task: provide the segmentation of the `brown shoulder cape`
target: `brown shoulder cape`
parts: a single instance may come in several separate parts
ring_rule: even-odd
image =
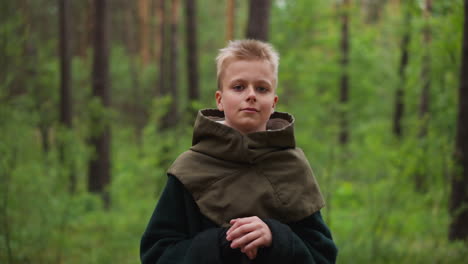
[[[192,148],[181,154],[167,171],[178,178],[192,195],[195,201],[204,215],[221,226],[228,226],[231,219],[256,215],[261,218],[273,218],[285,223],[301,220],[324,207],[324,201],[317,182],[302,150],[295,147],[295,143],[293,129],[294,119],[290,114],[276,112],[271,116],[268,125],[269,130],[244,135],[235,130],[216,121],[223,120],[224,113],[213,109],[206,109],[199,112],[195,123]]]

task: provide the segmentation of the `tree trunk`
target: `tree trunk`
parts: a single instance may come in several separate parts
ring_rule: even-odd
[[[77,54],[82,58],[86,58],[88,49],[92,42],[92,34],[94,26],[93,23],[94,12],[93,8],[93,4],[92,0],[87,0],[84,4],[84,17],[80,23],[80,27],[79,31],[78,40]]]
[[[133,25],[136,23],[134,15],[134,10],[133,6],[134,2],[130,1],[121,1],[119,8],[124,11],[124,18],[123,28],[124,42],[130,55],[129,58],[129,70],[128,74],[130,78],[132,89],[131,87],[133,97],[128,104],[124,104],[121,111],[129,115],[133,125],[135,126],[135,135],[137,139],[137,143],[140,145],[142,137],[142,134],[147,114],[141,104],[142,91],[141,82],[138,73],[138,69],[140,69],[138,62],[138,56],[133,56],[133,54],[139,54],[141,63],[144,65],[141,44],[139,49],[135,40],[136,36]]]
[[[365,14],[365,19],[366,23],[377,23],[381,17],[381,13],[387,1],[388,0],[362,0],[362,8]]]
[[[108,13],[107,0],[95,0],[95,20],[94,43],[94,54],[92,78],[93,96],[98,98],[104,109],[107,109],[110,105],[109,61]],[[90,142],[96,152],[91,158],[89,165],[89,175],[88,187],[89,191],[101,194],[106,208],[110,207],[110,200],[108,190],[105,188],[109,185],[111,177],[110,172],[110,148],[111,134],[109,122],[105,118],[103,113],[98,113],[98,117],[92,120],[92,127],[94,130],[91,137]]]
[[[178,93],[177,84],[178,75],[177,77],[178,53],[178,36],[179,4],[180,6],[179,0],[172,0],[171,13],[170,33],[169,60],[169,94],[171,98],[171,101],[168,113],[167,113],[163,119],[163,129],[174,127],[178,123],[179,115],[177,105],[178,107]]]
[[[403,117],[404,113],[404,88],[406,84],[406,70],[409,60],[409,52],[410,36],[411,32],[410,28],[411,20],[411,14],[407,7],[405,9],[405,14],[404,25],[405,29],[403,37],[401,43],[401,53],[399,71],[400,80],[400,84],[396,91],[395,102],[395,106],[393,128],[393,133],[397,138],[401,138],[403,133],[402,122]]]
[[[152,15],[155,19],[154,23],[152,23],[152,40],[153,42],[151,46],[152,56],[151,61],[155,62],[159,62],[160,56],[160,48],[159,46],[161,41],[160,39],[161,35],[160,31],[161,17],[162,16],[160,6],[160,0],[152,0]]]
[[[71,61],[72,57],[71,53],[70,24],[70,0],[59,0],[59,29],[60,35],[59,40],[60,66],[60,122],[62,126],[68,130],[72,130],[72,116],[71,71]],[[70,152],[66,150],[70,143],[66,140],[61,140],[59,148],[61,164],[65,166],[70,158],[65,156]],[[71,165],[69,173],[69,192],[74,193],[76,189],[76,176],[73,170],[73,166]]]
[[[234,0],[227,0],[226,11],[226,43],[229,41],[234,39],[234,21],[235,7]]]
[[[423,41],[424,53],[422,61],[421,78],[423,84],[421,93],[419,109],[419,117],[421,121],[421,126],[419,132],[419,138],[422,139],[423,149],[423,155],[425,155],[426,143],[423,141],[427,134],[429,118],[430,93],[431,79],[431,59],[430,50],[432,35],[431,36],[430,19],[432,8],[432,0],[425,0],[424,5],[424,11],[425,25],[423,29]],[[415,176],[415,189],[420,192],[424,192],[427,187],[425,178],[427,163],[426,157],[422,157],[421,165],[424,171],[417,172]]]
[[[271,2],[270,0],[249,0],[249,14],[247,30],[246,37],[249,39],[255,39],[264,41],[268,41],[269,37],[269,17]]]
[[[157,89],[156,94],[160,96],[165,96],[168,90],[166,86],[167,80],[166,78],[167,74],[167,45],[167,32],[166,27],[167,29],[166,5],[166,0],[158,0],[159,34],[160,34],[159,53],[160,54],[159,61],[159,72]]]
[[[457,128],[455,152],[455,162],[456,168],[452,177],[452,181],[450,201],[450,211],[453,217],[449,229],[449,240],[463,240],[468,241],[468,159],[468,0],[464,0],[464,23],[461,68],[460,75],[458,123]]]
[[[140,29],[139,34],[140,38],[140,56],[142,65],[145,66],[149,63],[150,59],[149,40],[150,33],[149,12],[149,0],[138,0],[138,7],[139,21]]]
[[[349,74],[348,70],[349,66],[349,54],[350,50],[349,37],[349,16],[350,0],[344,0],[342,5],[341,24],[341,42],[340,46],[342,55],[340,63],[342,72],[340,80],[340,103],[341,107],[340,114],[340,124],[339,141],[341,145],[346,145],[349,140],[348,122],[347,115],[347,107],[349,99]]]
[[[188,81],[189,99],[190,102],[199,100],[198,71],[198,50],[197,39],[196,6],[196,0],[186,0],[186,38],[187,60]]]
[[[135,25],[137,22],[135,16],[135,5],[134,7],[135,2],[131,1],[120,0],[118,8],[122,10],[123,14],[123,19],[122,17],[123,22],[121,26],[122,28],[123,39],[123,43],[125,47],[127,52],[131,58],[139,56],[133,56],[139,53],[138,37]]]
[[[420,100],[419,115],[421,120],[423,120],[422,125],[420,132],[420,137],[425,137],[427,133],[427,120],[429,112],[429,98],[431,82],[431,63],[430,48],[432,39],[430,23],[429,22],[432,10],[432,0],[425,0],[424,13],[425,21],[425,25],[423,29],[423,42],[424,52],[422,64],[421,77],[423,85]]]

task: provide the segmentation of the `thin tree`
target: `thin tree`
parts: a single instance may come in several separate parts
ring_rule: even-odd
[[[429,96],[431,84],[431,63],[430,48],[432,40],[432,36],[430,24],[429,22],[432,11],[432,0],[425,0],[424,5],[423,14],[424,12],[425,24],[423,30],[423,41],[424,53],[422,61],[421,79],[423,84],[421,93],[419,109],[419,118],[423,121],[422,126],[420,132],[420,136],[423,137],[427,134],[427,120],[429,112],[429,106],[430,100]]]
[[[362,0],[362,9],[364,10],[366,23],[376,23],[380,20],[382,10],[387,1],[388,0]]]
[[[449,229],[449,240],[463,240],[468,241],[468,159],[468,0],[464,0],[464,24],[462,50],[462,55],[460,77],[458,115],[458,119],[455,149],[455,160],[456,168],[452,176],[451,183],[450,210],[452,216],[452,220]]]
[[[151,57],[151,61],[155,62],[159,62],[160,55],[160,36],[161,38],[160,28],[161,18],[162,14],[160,14],[160,0],[152,0],[151,12],[152,22],[151,26],[152,32],[152,43],[151,48],[152,46],[151,53],[152,51]]]
[[[178,32],[179,18],[180,0],[172,0],[171,13],[171,20],[170,29],[171,27],[170,36],[170,60],[169,87],[172,100],[170,110],[172,117],[169,123],[171,127],[177,124],[178,118],[178,107],[177,109],[178,101],[178,64],[178,49],[179,43]]]
[[[269,27],[271,0],[249,0],[249,12],[247,29],[246,36],[249,39],[255,39],[264,41],[268,41],[269,37]]]
[[[93,5],[93,0],[86,0],[79,3],[83,5],[82,17],[80,20],[79,28],[79,32],[77,38],[78,46],[76,50],[78,55],[83,58],[86,58],[88,49],[92,42],[92,34],[94,25],[93,22],[93,12],[94,14]]]
[[[340,122],[339,141],[341,145],[346,145],[349,140],[349,130],[348,125],[347,110],[346,108],[349,102],[349,60],[350,47],[349,36],[349,16],[350,0],[344,0],[342,4],[341,13],[341,39],[340,43],[341,53],[341,58],[340,63],[341,67],[340,88],[340,103],[341,107],[340,112]]]
[[[186,9],[185,7],[186,15],[186,39],[187,61],[188,85],[187,83],[189,97],[189,101],[191,102],[199,100],[198,60],[197,30],[197,26],[196,15],[197,15],[196,2],[195,0],[186,0]]]
[[[226,11],[226,29],[225,38],[226,42],[227,42],[234,39],[234,21],[235,7],[234,0],[227,0]]]
[[[160,42],[158,43],[159,49],[158,53],[160,54],[159,61],[159,69],[158,82],[156,94],[160,96],[164,96],[167,92],[166,84],[167,82],[166,75],[167,77],[167,55],[166,57],[167,51],[167,29],[166,4],[166,0],[158,0],[157,5],[157,15],[159,28],[159,32],[160,36],[159,38]]]
[[[402,121],[404,114],[405,105],[404,104],[404,88],[406,84],[406,70],[409,60],[409,47],[411,35],[411,15],[409,7],[406,5],[403,6],[404,12],[404,31],[402,39],[400,45],[401,50],[399,70],[400,82],[398,87],[396,91],[395,99],[395,103],[393,123],[393,133],[397,138],[401,138],[403,134]]]
[[[425,149],[428,145],[423,141],[426,137],[428,129],[429,116],[431,77],[431,61],[430,48],[432,40],[432,36],[430,24],[430,18],[432,11],[432,0],[424,0],[423,14],[425,20],[425,24],[423,28],[423,53],[421,73],[422,87],[420,98],[419,111],[419,118],[421,122],[421,126],[419,132],[419,138],[421,139],[423,151],[423,155],[426,153]],[[418,171],[415,176],[415,189],[420,192],[424,192],[427,187],[425,176],[427,165],[426,157],[423,156],[421,161],[421,167],[422,171]]]
[[[147,114],[146,110],[141,103],[143,95],[141,81],[139,77],[139,69],[144,68],[149,62],[149,37],[148,39],[149,31],[149,21],[148,3],[140,1],[136,2],[132,1],[121,1],[117,8],[123,11],[123,19],[124,23],[121,27],[124,38],[124,42],[129,52],[129,70],[128,74],[131,81],[132,93],[132,97],[127,100],[123,107],[125,113],[129,114],[130,119],[135,127],[135,133],[138,145],[142,144],[142,133],[146,122]],[[140,29],[139,34],[136,34],[134,24],[138,24]],[[137,37],[140,41],[140,46],[135,40]],[[138,54],[138,56],[133,56],[133,54]]]
[[[108,14],[108,0],[95,0],[95,16],[94,39],[94,47],[92,77],[93,96],[98,98],[101,105],[106,110],[110,105],[109,59]],[[103,198],[105,207],[109,209],[110,203],[109,191],[105,189],[109,184],[111,179],[110,168],[110,147],[111,133],[109,123],[104,117],[103,113],[97,113],[92,121],[93,132],[90,139],[90,143],[93,147],[95,151],[89,163],[88,187],[89,191],[100,194]]]
[[[142,65],[145,66],[149,63],[150,59],[149,36],[150,36],[149,5],[149,0],[138,0],[138,12],[139,24],[140,32],[139,30],[140,50],[140,56]]]
[[[171,10],[170,27],[170,34],[169,57],[169,76],[168,93],[171,97],[171,101],[168,113],[163,117],[163,129],[174,127],[178,122],[179,117],[178,108],[178,91],[177,87],[178,71],[177,72],[178,64],[177,65],[178,57],[178,36],[179,8],[180,4],[179,0],[172,0]]]
[[[72,91],[71,82],[71,56],[70,23],[70,0],[58,0],[59,12],[59,43],[60,65],[60,122],[62,126],[68,130],[72,130],[72,98],[71,89]],[[67,146],[66,142],[61,142],[60,149],[60,159],[62,164],[66,164],[67,157],[66,156],[66,146]],[[72,170],[70,173],[69,191],[73,193],[76,188],[76,177]]]

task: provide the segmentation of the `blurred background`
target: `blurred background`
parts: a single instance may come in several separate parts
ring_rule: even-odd
[[[460,80],[468,76],[461,73],[464,8],[463,0],[229,0],[225,1],[205,0],[1,0],[0,9],[0,263],[139,263],[139,242],[166,180],[165,170],[178,155],[190,147],[192,126],[197,109],[215,107],[216,74],[215,55],[231,39],[255,38],[271,42],[281,54],[278,87],[279,102],[277,110],[290,112],[296,116],[296,140],[309,159],[327,202],[322,212],[339,248],[338,263],[462,263],[468,259],[467,238],[468,222],[457,217],[467,212],[466,201],[456,202],[466,196],[467,179],[463,184],[454,155],[457,144],[457,130],[463,123],[458,121]],[[456,186],[466,191],[457,197]]]

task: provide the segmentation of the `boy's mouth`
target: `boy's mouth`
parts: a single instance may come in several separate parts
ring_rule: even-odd
[[[259,112],[257,109],[253,108],[244,108],[242,109],[241,110],[241,111],[250,112]]]

